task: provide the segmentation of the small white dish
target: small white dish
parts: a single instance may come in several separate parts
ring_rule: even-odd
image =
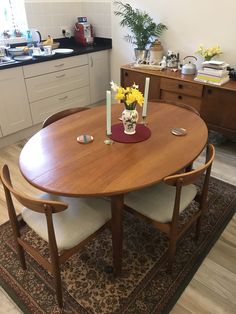
[[[47,54],[43,51],[42,50],[41,54],[33,54],[31,55],[35,58],[42,58],[40,57],[45,58],[50,57],[56,54],[54,53],[56,52],[52,51],[51,54]]]
[[[62,48],[58,48],[60,49],[56,49],[52,50],[56,53],[63,54],[69,54],[73,52],[74,50],[73,49],[69,49],[65,48],[66,49]]]
[[[32,56],[16,56],[13,58],[17,61],[25,61],[33,59],[32,58]]]

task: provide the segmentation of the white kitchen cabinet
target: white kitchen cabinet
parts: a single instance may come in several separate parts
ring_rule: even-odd
[[[26,84],[29,100],[31,102],[57,95],[71,90],[78,89],[85,86],[89,86],[88,64],[80,67],[76,67],[60,71],[38,76],[26,79]]]
[[[0,71],[0,93],[1,97],[0,108],[0,124],[3,137],[10,134],[20,130],[28,127],[32,125],[32,122],[29,104],[23,75],[22,67],[17,67],[15,68],[5,69]]]
[[[82,55],[80,56],[76,56],[55,60],[45,62],[41,64],[37,64],[26,66],[24,68],[24,73],[28,96],[30,104],[33,122],[35,124],[42,122],[46,118],[53,113],[69,108],[80,106],[86,106],[90,104],[89,72],[88,61],[88,55]]]
[[[65,93],[50,97],[31,103],[31,110],[33,122],[35,124],[39,123],[45,120],[49,116],[54,113],[68,108],[82,107],[86,104],[88,104],[90,100],[89,95],[89,87],[85,85],[85,87],[78,89],[73,90]]]
[[[23,67],[24,75],[25,79],[26,78],[42,75],[46,75],[45,74],[63,70],[80,66],[89,64],[88,63],[88,56],[89,55],[85,54],[83,55],[75,56],[58,59],[45,62],[28,65]]]
[[[105,99],[106,97],[106,90],[110,90],[110,51],[108,50],[104,50],[102,51],[96,52],[88,54],[89,60],[89,65],[90,87],[90,94],[91,104],[93,104]]]
[[[110,89],[110,53],[108,49],[103,51],[74,56],[66,56],[63,58],[33,64],[10,68],[0,70],[0,93],[1,97],[0,106],[0,139],[5,143],[8,134],[12,138],[17,138],[17,134],[26,134],[27,130],[34,129],[36,125],[53,113],[69,108],[80,106],[81,107],[97,103],[105,98],[106,89]]]

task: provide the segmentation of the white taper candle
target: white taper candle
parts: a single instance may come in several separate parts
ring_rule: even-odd
[[[146,77],[145,83],[144,98],[143,108],[142,112],[142,116],[145,117],[147,116],[147,106],[148,98],[149,90],[150,78],[148,77]]]
[[[106,132],[108,136],[112,134],[111,131],[111,91],[106,91]]]

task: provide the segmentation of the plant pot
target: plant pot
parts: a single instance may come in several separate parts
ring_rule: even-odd
[[[146,61],[147,57],[148,57],[148,53],[149,51],[145,49],[141,49],[135,48],[134,50],[136,62],[137,61],[139,62]]]
[[[124,109],[122,113],[122,120],[124,128],[124,133],[128,135],[132,135],[136,133],[136,126],[138,119],[138,113],[136,109],[131,110],[125,109]]]

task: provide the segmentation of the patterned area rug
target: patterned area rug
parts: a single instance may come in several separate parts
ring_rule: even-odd
[[[89,313],[93,314],[110,313],[131,313],[135,314],[168,313],[174,305],[207,254],[235,212],[236,204],[236,187],[212,178],[210,182],[209,201],[209,209],[204,219],[201,237],[197,244],[194,239],[194,229],[185,234],[179,243],[172,274],[166,273],[166,263],[167,239],[164,235],[145,223],[135,218],[129,214],[125,214],[124,221],[123,269],[121,277],[115,279],[112,274],[106,272],[107,266],[112,265],[112,253],[111,234],[110,230],[106,230],[76,255],[63,265],[62,270],[64,306],[64,313]],[[27,254],[27,270],[23,271],[20,266],[14,246],[10,224],[8,222],[0,226],[0,283],[18,305],[24,313],[60,313],[54,294],[52,277],[45,271]],[[41,246],[42,252],[47,255],[48,253],[44,242],[38,239],[36,244]],[[26,227],[23,234],[31,241],[31,233]]]

